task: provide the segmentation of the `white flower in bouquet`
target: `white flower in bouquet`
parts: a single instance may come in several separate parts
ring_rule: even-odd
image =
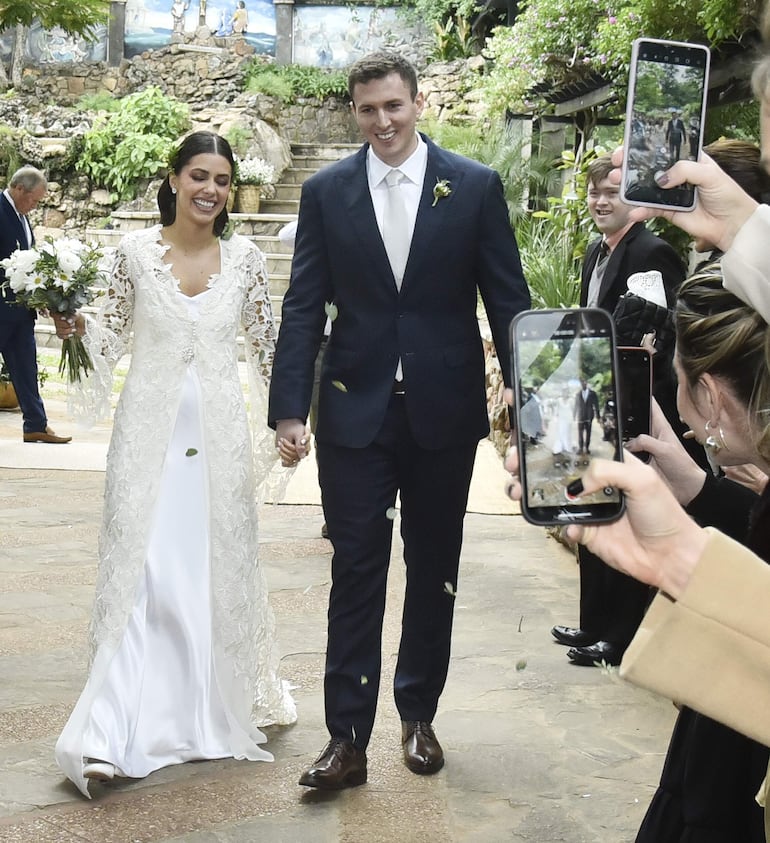
[[[275,177],[275,170],[273,165],[263,159],[250,156],[240,159],[236,159],[236,180],[237,184],[262,185],[272,183]]]
[[[5,279],[1,284],[14,292],[17,305],[34,310],[70,315],[91,302],[100,290],[107,286],[108,276],[101,247],[71,238],[53,239],[49,237],[34,249],[18,249],[0,263],[5,271]],[[94,367],[81,338],[75,335],[62,341],[62,354],[58,372],[66,373],[70,382],[80,380],[82,373],[88,374]]]

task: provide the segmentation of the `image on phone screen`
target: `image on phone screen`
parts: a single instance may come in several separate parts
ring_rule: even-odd
[[[567,486],[585,471],[593,456],[621,460],[617,395],[613,330],[610,315],[599,309],[529,311],[518,316],[512,324],[512,335],[521,475],[523,491],[522,512],[532,523],[546,524],[613,520],[623,510],[619,490],[608,488],[576,499],[569,496]]]
[[[625,157],[621,182],[621,198],[628,203],[660,207],[673,207],[688,210],[695,206],[695,188],[690,183],[666,190],[658,186],[655,179],[681,159],[697,160],[702,142],[705,114],[709,59],[709,49],[701,45],[639,38],[633,45],[625,130]]]

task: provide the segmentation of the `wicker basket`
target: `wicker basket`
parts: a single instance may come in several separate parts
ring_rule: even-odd
[[[259,213],[261,193],[261,186],[257,185],[240,184],[237,189],[236,206],[238,212],[248,214],[255,214]]]

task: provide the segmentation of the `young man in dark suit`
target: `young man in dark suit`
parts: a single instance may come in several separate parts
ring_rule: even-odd
[[[668,308],[673,307],[677,290],[685,276],[685,268],[672,246],[646,229],[644,223],[633,223],[629,218],[631,207],[620,201],[618,186],[608,180],[612,166],[609,156],[603,156],[592,161],[588,169],[588,208],[601,237],[589,244],[582,269],[581,306],[598,307],[613,313],[635,276],[663,290]],[[647,586],[607,566],[598,558],[580,545],[578,552],[580,571],[580,627],[555,626],[551,633],[558,642],[569,646],[568,657],[575,664],[590,666],[599,663],[618,664],[637,629],[649,600],[649,590]],[[681,430],[675,403],[675,390],[671,374],[671,348],[662,348],[654,357],[654,379],[653,392],[669,420]],[[641,334],[626,345],[641,344]]]
[[[290,287],[285,297],[271,386],[269,418],[278,442],[304,456],[308,434],[305,423],[313,384],[313,367],[331,302],[336,316],[323,359],[316,436],[324,515],[334,549],[325,678],[326,723],[331,739],[299,784],[333,790],[361,784],[367,780],[366,750],[374,722],[381,667],[381,639],[395,500],[401,492],[400,522],[407,582],[393,694],[401,720],[404,764],[415,773],[436,773],[445,760],[432,725],[447,674],[464,514],[477,443],[488,433],[482,343],[475,309],[480,290],[504,374],[509,371],[508,328],[511,318],[531,303],[498,174],[483,165],[441,149],[415,130],[425,104],[413,66],[396,52],[385,51],[363,57],[349,70],[351,109],[366,143],[356,154],[322,170],[303,185]]]
[[[601,416],[596,392],[590,388],[586,380],[581,380],[581,387],[575,397],[574,416],[577,422],[578,432],[578,442],[579,454],[590,454],[590,444],[593,419]]]
[[[23,438],[25,442],[41,442],[53,444],[68,443],[72,438],[58,436],[48,425],[44,406],[39,392],[37,358],[34,330],[36,313],[16,304],[16,295],[3,286],[0,290],[0,348],[18,399],[23,418]],[[35,208],[47,191],[47,180],[42,172],[32,167],[22,167],[11,177],[8,188],[0,195],[0,259],[6,258],[19,248],[27,250],[34,245],[34,237],[27,214]],[[0,266],[0,283],[5,280],[5,271]]]

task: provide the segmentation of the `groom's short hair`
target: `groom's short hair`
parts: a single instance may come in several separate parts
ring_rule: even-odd
[[[348,92],[352,101],[354,89],[357,84],[366,84],[374,80],[381,79],[394,72],[398,74],[409,88],[412,100],[417,96],[418,90],[417,72],[411,62],[398,52],[389,50],[382,50],[365,55],[354,63],[350,68],[348,76]]]

